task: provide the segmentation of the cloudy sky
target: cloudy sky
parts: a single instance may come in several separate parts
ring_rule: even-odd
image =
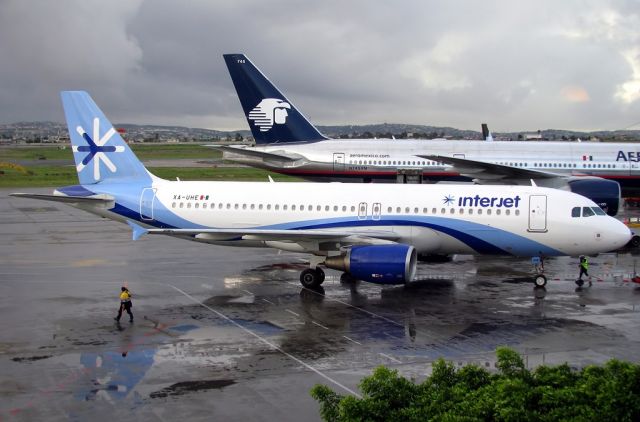
[[[610,130],[627,128],[640,129],[640,0],[482,0],[349,1],[241,0],[0,0],[0,123],[41,120],[64,121],[58,91],[69,89],[87,90],[113,122],[126,123],[180,125],[218,129],[248,129],[221,54],[243,52],[316,124],[414,123],[479,130],[480,122],[488,122],[493,131],[549,129]]]

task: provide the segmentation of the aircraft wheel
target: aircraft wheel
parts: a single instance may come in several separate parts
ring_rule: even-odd
[[[542,287],[546,286],[547,282],[547,279],[545,275],[539,274],[534,277],[534,283],[536,287]]]
[[[342,273],[340,277],[340,283],[343,284],[354,284],[358,281],[350,274],[345,272],[346,273]]]
[[[303,287],[312,289],[319,287],[324,280],[324,272],[319,269],[309,269],[304,269],[300,275],[300,281]]]

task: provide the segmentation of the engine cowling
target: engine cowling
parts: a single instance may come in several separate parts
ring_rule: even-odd
[[[390,245],[353,246],[345,254],[326,258],[325,265],[329,268],[343,271],[360,280],[380,284],[401,284],[408,283],[415,276],[417,261],[417,256],[415,248],[409,245],[396,244]]]
[[[569,189],[573,192],[589,198],[602,208],[608,215],[613,216],[617,214],[621,197],[621,191],[619,183],[615,181],[596,177],[575,177],[568,181]]]

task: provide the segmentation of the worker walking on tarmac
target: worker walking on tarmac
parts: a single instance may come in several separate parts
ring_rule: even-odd
[[[130,318],[130,322],[133,322],[133,315],[131,311],[132,304],[131,300],[132,296],[127,287],[122,286],[121,290],[120,299],[120,306],[117,317],[113,318],[119,322],[124,309],[128,313]]]
[[[584,255],[579,257],[579,276],[577,281],[576,279],[576,282],[580,287],[583,283],[582,276],[585,275],[585,276],[590,277],[588,273],[588,266],[589,266],[587,258]]]

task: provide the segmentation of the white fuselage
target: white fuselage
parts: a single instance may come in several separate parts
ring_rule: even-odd
[[[125,196],[118,197],[108,185],[93,185],[92,191],[115,196],[119,206],[115,209],[86,210],[123,221],[134,219],[149,226],[158,228],[221,229],[328,230],[368,237],[384,242],[386,237],[395,242],[414,246],[419,253],[450,254],[454,253],[499,254],[522,256],[542,256],[588,254],[603,252],[622,247],[630,238],[629,228],[607,215],[571,216],[576,208],[599,209],[591,200],[569,192],[532,186],[416,185],[344,184],[164,181],[156,179],[151,187],[133,189]],[[189,240],[240,246],[266,246],[321,255],[342,245],[295,239],[278,242],[267,242],[247,236],[201,235]]]
[[[259,145],[248,148],[256,151],[294,154],[301,156],[300,160],[285,163],[265,159],[261,161],[235,155],[232,159],[267,168],[283,173],[312,179],[343,180],[358,178],[367,180],[394,179],[399,170],[418,170],[425,179],[458,181],[471,180],[451,171],[451,167],[437,162],[418,157],[418,155],[440,155],[566,175],[592,175],[618,181],[624,190],[640,188],[640,147],[635,143],[518,141],[479,141],[362,139],[346,140],[329,140],[297,144],[290,143]]]

